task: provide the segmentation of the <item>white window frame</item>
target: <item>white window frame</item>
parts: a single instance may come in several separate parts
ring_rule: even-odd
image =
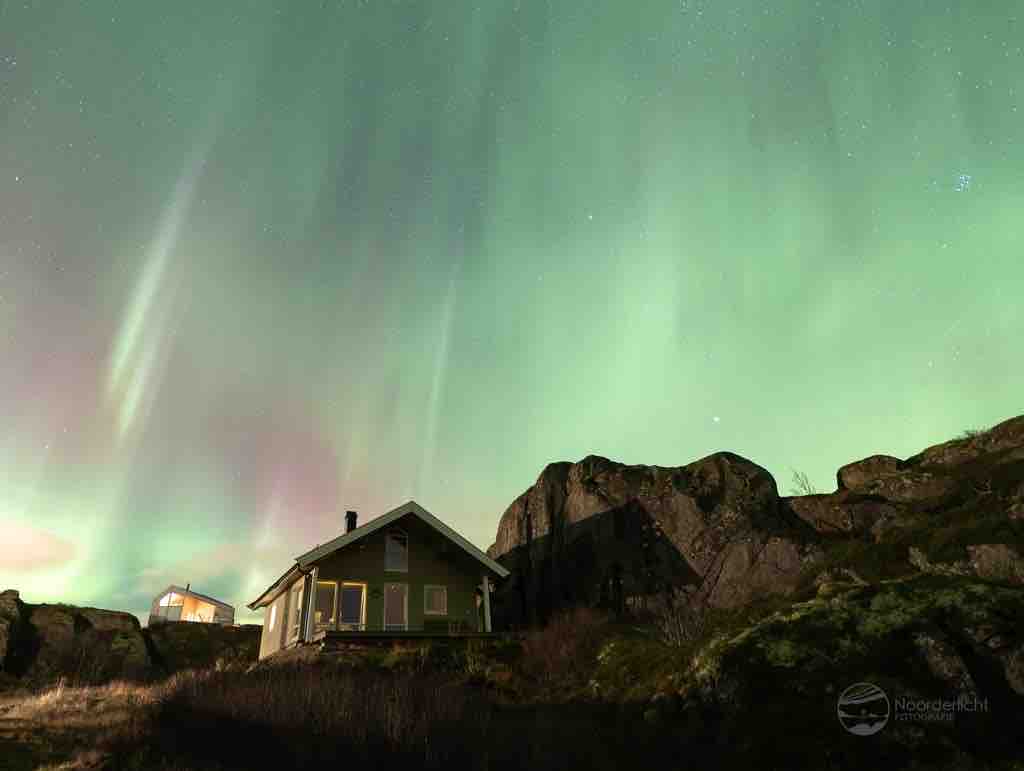
[[[366,613],[368,589],[368,584],[364,582],[354,581],[341,581],[336,596],[336,629],[343,631],[364,631],[366,627]],[[345,627],[352,627],[352,622],[343,622],[340,616],[341,610],[341,594],[346,587],[359,587],[362,589],[361,596],[360,619],[356,625],[359,629],[353,630],[347,628],[343,629],[343,623]]]
[[[182,594],[172,591],[170,591],[161,597],[159,603],[160,607],[183,607],[185,598]]]
[[[409,555],[409,539],[408,535],[405,531],[398,528],[393,528],[386,531],[385,536],[385,572],[393,572],[408,573]],[[405,541],[404,564],[402,567],[391,567],[389,562],[390,554],[388,547],[393,536],[400,536]]]
[[[300,638],[302,633],[302,609],[303,585],[304,581],[300,577],[289,590],[289,615],[287,635],[288,643],[294,642]]]
[[[424,585],[424,615],[433,616],[448,616],[447,591],[446,585],[429,585]],[[443,610],[430,610],[428,602],[428,595],[431,590],[441,590],[443,599]]]
[[[313,621],[314,633],[326,629],[336,629],[339,621],[338,616],[340,587],[337,581],[317,579],[316,583],[315,594],[315,599],[313,607],[314,619]],[[334,591],[333,606],[331,611],[331,615],[327,623],[317,623],[315,617],[318,607],[320,585],[330,585],[334,587]]]

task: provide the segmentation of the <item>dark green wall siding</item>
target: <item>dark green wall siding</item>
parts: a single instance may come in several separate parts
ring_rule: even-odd
[[[318,580],[342,582],[347,581],[362,582],[368,585],[366,605],[366,630],[383,631],[384,587],[386,583],[403,583],[408,585],[408,622],[410,630],[422,630],[424,621],[424,586],[441,585],[447,588],[447,612],[446,616],[426,615],[427,619],[462,621],[467,629],[475,631],[481,627],[475,596],[477,586],[481,583],[484,567],[456,545],[414,516],[410,515],[398,520],[390,526],[369,535],[318,562]],[[385,535],[393,528],[401,529],[408,536],[408,572],[385,571]]]

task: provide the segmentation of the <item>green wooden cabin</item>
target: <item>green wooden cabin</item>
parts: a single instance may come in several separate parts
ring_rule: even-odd
[[[297,557],[294,565],[248,607],[253,610],[264,608],[260,660],[289,647],[338,639],[444,635],[471,636],[491,634],[490,603],[494,582],[510,575],[506,569],[413,500],[357,528],[355,512],[347,512],[346,533]]]

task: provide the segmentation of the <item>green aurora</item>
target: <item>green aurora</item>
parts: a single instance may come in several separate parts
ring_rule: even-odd
[[[413,497],[483,548],[492,541],[500,513],[551,462],[598,454],[629,463],[680,465],[724,449],[768,467],[786,493],[793,468],[830,491],[838,465],[879,451],[900,456],[1021,412],[1024,392],[1024,27],[1020,2],[745,1],[507,2],[365,0],[84,3],[0,1],[0,588],[19,588],[29,602],[64,601],[142,612],[163,585],[187,582],[242,609],[302,551],[340,532],[346,508],[367,519]]]

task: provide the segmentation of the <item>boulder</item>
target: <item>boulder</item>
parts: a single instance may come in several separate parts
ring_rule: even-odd
[[[919,653],[926,663],[931,674],[941,682],[949,693],[959,695],[976,694],[978,689],[963,660],[954,647],[943,634],[934,630],[928,630],[915,633],[912,638]]]
[[[951,576],[972,576],[1019,586],[1024,585],[1024,561],[1017,550],[1006,544],[973,544],[966,547],[967,558],[950,562],[932,561],[920,547],[909,547],[908,562],[922,573]]]
[[[567,462],[551,463],[542,471],[535,484],[515,499],[500,519],[495,542],[487,551],[489,556],[496,557],[551,532],[553,519],[561,516],[565,509],[569,472],[573,465]],[[575,511],[575,516],[579,517],[581,512]]]
[[[866,483],[897,472],[903,469],[904,463],[901,459],[887,455],[874,455],[846,465],[840,468],[837,473],[837,485],[839,490],[854,489],[860,487]]]
[[[35,653],[26,675],[31,679],[48,680],[62,676],[88,682],[98,682],[116,678],[142,678],[151,674],[151,664],[146,644],[137,618],[129,613],[73,606],[42,604],[28,607],[28,623]]]
[[[879,521],[891,521],[902,513],[902,508],[894,504],[865,498],[845,489],[833,493],[781,498],[781,505],[819,532],[825,534],[845,534],[854,535],[871,531]]]
[[[949,470],[969,463],[984,455],[995,455],[1024,448],[1024,414],[1007,420],[987,430],[968,438],[955,439],[929,447],[906,461],[907,466],[945,470]]]
[[[1024,643],[1017,647],[1008,651],[1002,656],[1003,668],[1007,681],[1013,690],[1024,697]]]
[[[575,463],[549,464],[532,487],[519,496],[501,517],[495,542],[488,552],[518,574],[513,582],[506,582],[504,601],[517,594],[522,604],[544,606],[545,611],[574,600],[599,596],[606,582],[619,583],[627,595],[639,594],[673,583],[699,581],[705,576],[708,600],[716,606],[735,606],[758,594],[790,590],[818,536],[791,511],[780,507],[775,481],[765,469],[738,455],[721,451],[682,467],[629,466],[594,455]]]
[[[909,469],[865,481],[855,489],[860,495],[872,496],[892,504],[912,505],[921,509],[930,509],[940,507],[950,502],[958,491],[958,480],[942,472],[913,469]]]
[[[6,590],[0,593],[0,672],[7,672],[6,665],[9,651],[12,649],[21,619],[19,600],[19,593],[14,590]]]
[[[222,667],[245,666],[257,662],[262,627],[257,625],[229,626],[213,624],[183,622],[157,624],[146,628],[145,632],[151,643],[160,668],[169,673],[187,669],[202,669],[218,666]]]
[[[992,580],[1004,581],[1011,584],[1024,585],[1024,559],[1018,551],[1006,544],[978,544],[967,546],[969,561],[974,573],[980,577]]]

